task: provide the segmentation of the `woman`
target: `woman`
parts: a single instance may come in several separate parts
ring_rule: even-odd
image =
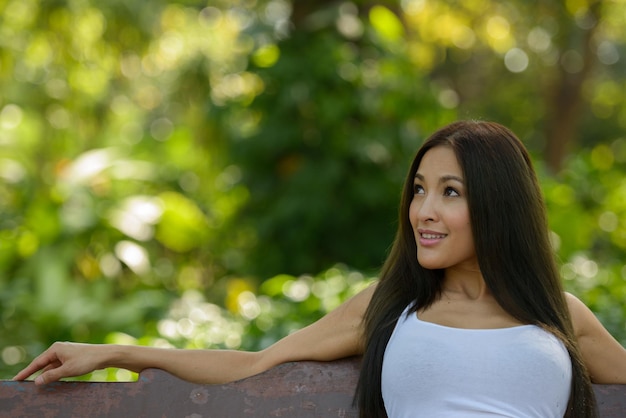
[[[119,367],[138,372],[149,367],[160,368],[191,382],[222,383],[254,375],[283,362],[305,360],[332,360],[354,355],[364,355],[356,397],[362,417],[411,416],[413,412],[421,416],[490,416],[545,417],[554,416],[593,417],[595,408],[591,383],[626,383],[626,352],[578,299],[563,292],[551,249],[540,190],[527,151],[511,131],[493,122],[456,122],[434,133],[416,154],[403,189],[398,234],[379,281],[315,323],[256,353],[224,350],[183,350],[128,346],[55,343],[14,378],[19,381],[42,369],[35,382],[41,384],[107,367]]]

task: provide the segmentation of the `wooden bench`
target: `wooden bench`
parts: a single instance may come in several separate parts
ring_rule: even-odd
[[[360,359],[354,358],[327,363],[319,362],[300,362],[283,364],[259,375],[225,385],[198,385],[181,380],[161,370],[151,369],[142,372],[136,382],[59,382],[39,387],[30,382],[0,381],[0,417],[22,418],[85,417],[126,417],[227,418],[250,417],[336,417],[340,418],[357,417],[359,413],[352,406],[353,391],[357,381]],[[626,418],[626,385],[594,385],[600,409],[600,416],[604,418]]]

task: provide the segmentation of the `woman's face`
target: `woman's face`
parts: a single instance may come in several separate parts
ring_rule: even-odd
[[[426,152],[421,161],[414,178],[414,194],[409,209],[409,216],[417,246],[417,258],[421,266],[430,269],[446,269],[457,267],[477,270],[478,266],[471,227],[465,184],[462,172],[452,148],[444,146],[438,146]]]

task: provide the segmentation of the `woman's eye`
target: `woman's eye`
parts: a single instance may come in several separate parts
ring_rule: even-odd
[[[450,197],[456,197],[461,195],[458,192],[458,191],[451,187],[446,187],[444,193],[445,196]]]
[[[414,194],[424,194],[424,190],[422,186],[418,184],[415,184],[414,187]]]

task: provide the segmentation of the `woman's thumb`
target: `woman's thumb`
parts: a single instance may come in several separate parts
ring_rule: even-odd
[[[55,369],[44,372],[38,376],[35,380],[35,385],[42,385],[54,382],[58,380],[63,376],[62,371],[63,366],[59,366],[61,367]]]

